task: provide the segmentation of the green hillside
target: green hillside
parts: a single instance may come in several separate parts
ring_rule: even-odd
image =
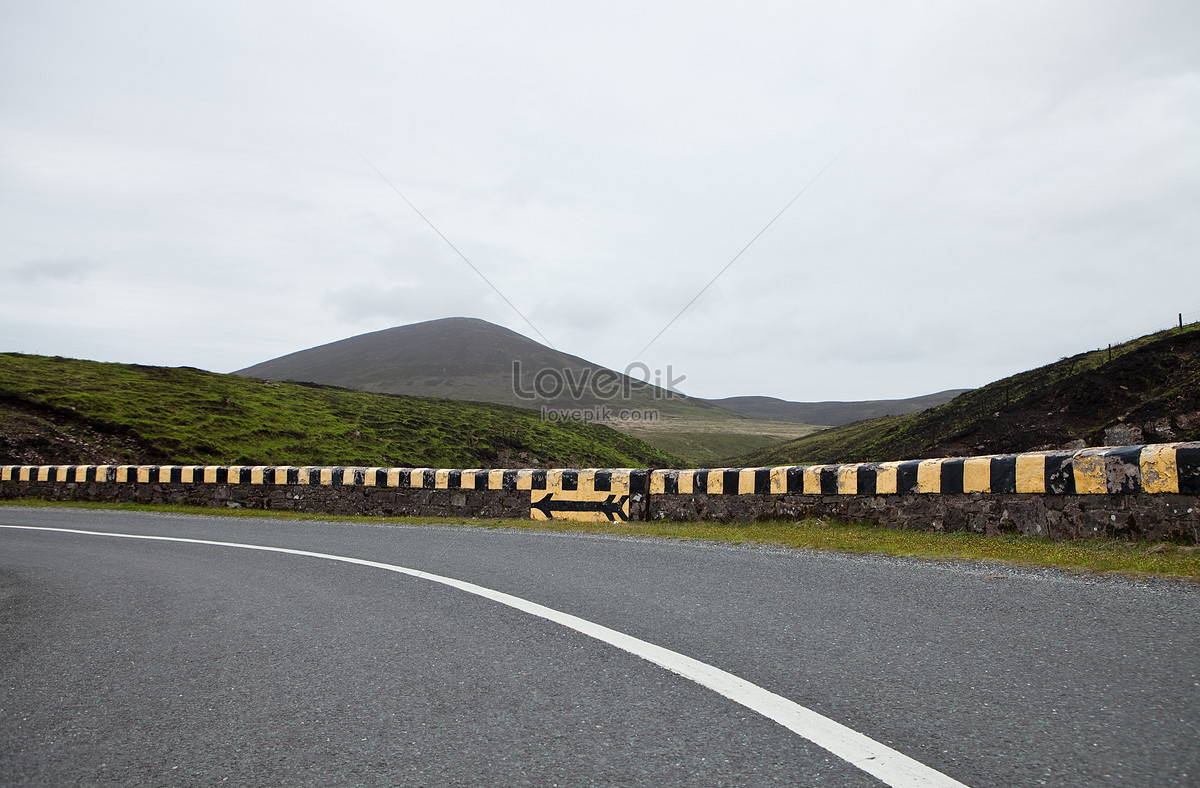
[[[1112,348],[1084,353],[964,393],[947,403],[917,414],[883,417],[833,428],[729,460],[727,464],[753,466],[815,463],[862,462],[1029,451],[1074,446],[1118,445],[1200,439],[1200,323],[1149,335]]]
[[[576,422],[543,423],[537,412],[498,405],[369,393],[317,386],[265,381],[186,368],[149,367],[0,352],[0,464],[87,463],[261,464],[468,467],[540,466],[575,467],[670,467],[680,464],[675,457],[607,427]]]

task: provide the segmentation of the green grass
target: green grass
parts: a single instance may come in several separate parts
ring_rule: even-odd
[[[127,462],[161,461],[182,464],[253,464],[484,467],[541,465],[563,467],[674,467],[680,460],[631,437],[601,425],[576,422],[545,423],[537,412],[492,404],[376,394],[317,386],[272,382],[193,369],[116,364],[9,353],[0,353],[0,427],[7,408],[33,414],[59,426],[77,423],[113,436],[135,439],[149,456],[114,457]],[[70,457],[47,457],[47,462],[73,462]],[[0,456],[0,462],[22,462]]]
[[[1064,541],[1016,536],[984,536],[966,533],[933,533],[823,520],[779,521],[738,524],[657,521],[646,523],[581,523],[565,521],[542,522],[520,519],[474,519],[427,517],[371,517],[240,509],[215,509],[193,506],[63,502],[26,499],[0,501],[0,505],[42,506],[164,512],[212,516],[259,517],[314,521],[338,521],[377,524],[435,524],[626,535],[745,544],[756,544],[851,553],[869,553],[942,561],[997,562],[1013,565],[1086,572],[1171,578],[1200,582],[1200,549],[1195,547],[1114,540],[1104,538]]]

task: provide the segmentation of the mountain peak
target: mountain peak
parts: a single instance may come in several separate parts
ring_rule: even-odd
[[[383,393],[471,400],[530,407],[548,404],[554,407],[575,407],[599,404],[595,397],[577,396],[532,400],[519,396],[514,385],[514,364],[520,365],[521,379],[529,389],[535,376],[544,369],[567,374],[576,381],[595,380],[600,373],[621,378],[619,374],[581,358],[557,351],[507,328],[477,318],[450,317],[370,332],[300,351],[239,370],[234,374],[250,377],[315,383]],[[654,388],[637,381],[636,387],[645,390]]]

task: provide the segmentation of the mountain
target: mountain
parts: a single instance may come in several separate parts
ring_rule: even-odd
[[[117,364],[0,352],[0,464],[257,464],[437,467],[671,467],[681,461],[634,438],[599,424],[543,421],[537,412],[498,405],[378,394],[325,387],[256,380],[194,369]]]
[[[893,402],[833,403],[789,403],[765,397],[744,397],[707,401],[659,388],[577,357],[553,349],[510,330],[479,319],[456,317],[385,329],[303,350],[236,371],[237,375],[268,380],[310,382],[374,392],[488,402],[527,408],[559,410],[600,409],[599,421],[695,465],[709,465],[728,457],[770,446],[814,432],[814,424],[829,424],[886,412],[910,412],[927,399],[930,405],[947,400],[954,392]],[[630,412],[635,418],[621,418],[621,410]],[[809,412],[820,420],[806,421]]]
[[[529,408],[592,408],[606,405],[613,409],[657,410],[664,417],[738,418],[717,406],[648,384],[578,357],[557,351],[512,331],[480,319],[455,317],[390,328],[295,352],[236,371],[240,376],[281,381],[311,382],[373,392],[487,402]]]
[[[376,392],[496,403],[540,410],[571,411],[585,410],[583,417],[599,421],[694,465],[707,465],[722,457],[765,447],[812,432],[816,428],[800,423],[755,419],[682,394],[659,388],[582,359],[550,348],[507,329],[482,320],[457,317],[391,328],[299,351],[237,371],[237,375],[270,380],[310,382]]]
[[[916,413],[946,403],[971,389],[953,389],[913,398],[889,400],[804,402],[797,402],[762,396],[743,396],[704,400],[713,405],[757,419],[797,422],[812,425],[838,426],[849,423],[883,416]]]
[[[884,417],[840,426],[738,457],[732,464],[751,465],[862,462],[1044,450],[1054,448],[1200,440],[1200,322],[1146,336],[1104,350],[1091,351],[997,381],[921,413]]]

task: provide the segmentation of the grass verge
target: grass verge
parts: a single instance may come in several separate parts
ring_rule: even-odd
[[[625,535],[763,545],[854,553],[872,553],[941,561],[993,561],[1020,566],[1136,576],[1172,578],[1200,582],[1200,548],[1162,543],[1133,542],[1101,538],[1065,541],[1016,536],[984,536],[967,533],[933,533],[823,520],[773,521],[740,524],[658,521],[646,523],[582,523],[566,521],[537,522],[523,519],[489,519],[429,517],[374,517],[243,509],[217,509],[195,506],[81,502],[56,502],[39,499],[0,500],[1,505],[98,509],[321,521],[359,522],[375,524],[436,524]]]

